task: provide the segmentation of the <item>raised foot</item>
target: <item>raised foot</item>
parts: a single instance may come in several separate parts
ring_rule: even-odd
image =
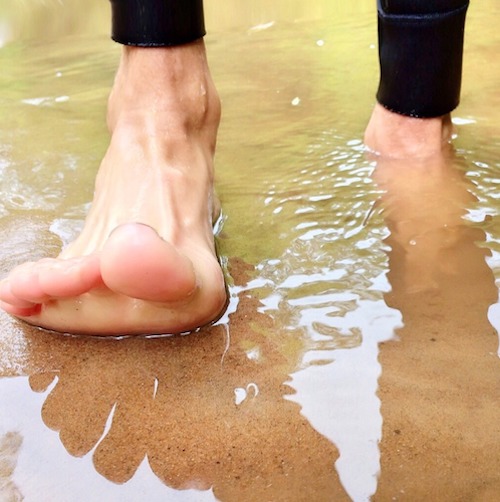
[[[100,251],[84,257],[64,259],[47,259],[19,266],[0,284],[0,301],[3,309],[31,324],[62,332],[103,335],[178,333],[190,330],[210,322],[220,314],[226,303],[226,293],[222,271],[212,249],[193,243],[185,249],[179,250],[161,238],[150,226],[133,223],[119,226],[112,233]]]

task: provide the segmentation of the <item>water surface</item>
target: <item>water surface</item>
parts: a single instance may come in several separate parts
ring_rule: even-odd
[[[457,135],[453,154],[427,162],[376,162],[363,151],[362,138],[377,84],[376,23],[373,1],[345,1],[221,3],[207,0],[208,52],[224,111],[217,156],[217,187],[226,219],[218,240],[232,298],[226,315],[214,326],[185,337],[116,340],[63,337],[33,329],[0,315],[0,499],[33,501],[338,500],[496,500],[500,491],[500,369],[498,355],[500,252],[498,173],[500,166],[498,67],[494,62],[500,48],[499,9],[494,0],[473,3],[468,18],[462,104],[454,115]],[[105,1],[16,3],[0,5],[0,188],[1,272],[25,260],[55,253],[78,232],[92,196],[93,177],[106,147],[105,103],[120,50],[108,40],[109,11]]]

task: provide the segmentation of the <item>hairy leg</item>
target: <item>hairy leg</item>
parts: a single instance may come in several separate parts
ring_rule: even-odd
[[[219,209],[213,186],[213,158],[220,115],[220,103],[209,73],[203,40],[170,48],[124,47],[120,64],[108,105],[108,124],[111,134],[110,145],[97,174],[94,199],[82,233],[58,258],[20,265],[0,285],[0,302],[6,311],[38,326],[64,332],[99,334],[174,333],[193,329],[211,321],[221,313],[226,301],[224,278],[216,256],[212,226]]]

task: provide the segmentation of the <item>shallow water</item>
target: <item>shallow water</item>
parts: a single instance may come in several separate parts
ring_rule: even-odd
[[[217,156],[217,187],[226,219],[218,240],[222,259],[227,267],[231,301],[226,315],[214,326],[193,335],[169,338],[110,340],[63,337],[34,330],[0,315],[0,500],[52,501],[353,500],[498,500],[500,491],[500,362],[498,358],[500,251],[498,176],[500,165],[498,65],[500,9],[493,0],[474,3],[469,12],[462,103],[454,115],[457,129],[454,156],[425,163],[378,163],[367,157],[360,140],[373,103],[377,77],[375,13],[372,0],[333,2],[223,2],[206,0],[210,64],[225,108]],[[54,2],[0,4],[0,216],[2,273],[25,260],[56,253],[78,231],[91,197],[94,172],[106,147],[105,103],[119,51],[107,38],[108,6],[101,0]]]

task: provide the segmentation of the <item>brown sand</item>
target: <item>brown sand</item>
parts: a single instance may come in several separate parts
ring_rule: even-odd
[[[258,299],[242,293],[237,312],[231,317],[229,346],[224,327],[206,328],[196,335],[152,340],[139,339],[115,340],[62,337],[21,325],[0,313],[0,376],[29,375],[34,396],[58,378],[41,411],[46,426],[58,431],[69,456],[83,456],[99,443],[93,458],[96,471],[112,482],[121,483],[131,478],[146,454],[156,476],[169,487],[214,487],[215,496],[224,501],[314,501],[347,499],[333,467],[339,452],[302,417],[299,406],[283,398],[292,391],[285,384],[300,358],[300,342],[295,352],[283,350],[281,327],[257,311]],[[500,363],[497,356],[498,336],[486,318],[489,306],[497,301],[498,292],[492,272],[485,264],[484,233],[462,224],[463,207],[470,207],[470,194],[457,173],[445,172],[441,179],[429,178],[429,187],[411,178],[406,188],[421,188],[409,193],[400,185],[383,187],[396,198],[388,202],[387,216],[391,293],[384,295],[387,304],[402,311],[405,326],[397,333],[399,339],[380,346],[382,370],[378,392],[382,405],[381,472],[375,501],[500,501]],[[482,118],[477,125],[477,138],[470,134],[471,150],[487,146],[497,150],[494,140],[497,136],[498,71],[483,68],[495,60],[497,52],[493,28],[497,5],[491,0],[470,9],[468,44],[474,44],[466,60],[464,114]],[[45,228],[52,215],[26,216],[26,211],[16,211],[12,217],[2,219],[2,267],[4,273],[19,262],[59,251],[60,241]],[[0,499],[20,497],[23,489],[11,481],[22,446],[22,433],[12,431],[0,437]],[[89,14],[89,6],[78,0],[57,11],[63,15],[31,16],[37,37],[47,34],[48,21],[59,21],[63,30],[74,30],[73,22],[102,22],[102,33],[108,32],[108,18]],[[49,131],[52,145],[54,124],[26,114],[34,140],[28,143],[21,133],[11,149],[20,152],[20,165],[31,147],[37,160],[47,138],[40,131]],[[371,67],[363,61],[355,73],[362,86],[344,91],[320,75],[331,102],[344,92],[363,98],[368,80],[359,73]],[[233,85],[246,105],[255,106],[248,93],[238,91],[248,84],[248,73],[259,75],[263,52],[256,51],[258,66],[249,66],[248,49],[242,78]],[[405,221],[431,230],[421,245],[408,249]],[[238,147],[235,172],[246,172],[247,158],[241,154],[242,136],[228,136],[227,143]],[[233,258],[231,273],[237,283],[244,284],[252,270]],[[258,395],[249,387],[249,397],[237,406],[233,391],[251,383],[258,385]],[[242,106],[234,102],[238,121],[227,121],[227,130],[249,133],[250,127],[238,127]],[[282,52],[282,40],[272,56],[295,62],[295,45]],[[330,124],[329,107],[319,100],[324,113],[306,113],[320,123]],[[336,37],[337,59],[343,54],[352,59],[351,46]],[[40,75],[31,74],[10,87],[31,87]],[[303,66],[294,74],[288,69],[283,80],[303,82]],[[269,130],[279,129],[279,121],[261,129],[267,143],[275,145]],[[112,429],[100,443],[108,416],[116,404]],[[223,12],[231,21],[244,6],[239,2]],[[89,145],[94,150],[95,121],[88,121]],[[261,15],[250,2],[240,19]],[[94,35],[75,48],[87,56]],[[29,17],[21,2],[11,2],[23,19]],[[337,3],[324,1],[324,9],[339,15]],[[102,0],[92,0],[92,10],[108,11]],[[424,197],[438,204],[422,215]],[[289,2],[282,2],[283,18],[291,22]],[[214,44],[215,58],[234,60]],[[272,59],[263,61],[278,72],[285,66]],[[247,351],[258,349],[262,357],[256,360],[247,357]],[[368,109],[355,105],[360,120],[365,120]],[[21,54],[14,52],[11,67],[16,68]],[[211,8],[220,17],[220,6],[216,1]],[[35,52],[33,60],[48,72]],[[325,60],[325,67],[331,68],[331,52]],[[301,10],[311,11],[311,6],[300,2]],[[250,134],[258,136],[259,121]],[[68,51],[69,45],[61,42],[60,50]],[[73,137],[86,136],[78,128]],[[271,99],[260,106],[269,110]],[[18,109],[6,107],[8,115]],[[94,495],[89,485],[88,500]]]
[[[116,404],[112,428],[93,454],[95,470],[111,481],[121,484],[131,478],[146,455],[156,476],[173,488],[210,488],[221,501],[293,501],[348,500],[332,467],[339,454],[332,444],[315,431],[301,415],[299,406],[282,398],[290,391],[285,382],[297,362],[284,355],[275,341],[280,338],[265,336],[276,328],[268,317],[256,313],[257,300],[242,293],[239,307],[231,320],[231,341],[226,352],[226,331],[221,327],[206,328],[196,335],[158,339],[111,340],[66,337],[21,327],[27,343],[22,363],[34,392],[44,391],[57,376],[58,382],[43,404],[42,416],[46,426],[58,431],[68,454],[82,457],[100,441],[110,410]],[[433,293],[407,293],[399,282],[401,261],[394,251],[391,256],[393,292],[387,295],[387,303],[402,310],[406,326],[398,333],[401,341],[385,343],[380,354],[384,372],[379,385],[384,423],[381,447],[382,469],[376,500],[498,501],[500,477],[500,413],[497,406],[500,375],[495,354],[497,337],[486,320],[486,308],[497,298],[492,275],[484,261],[485,252],[471,241],[472,234],[459,237],[461,253],[453,255],[463,272],[458,276],[445,275]],[[251,382],[259,388],[258,396],[250,386],[247,399],[237,406],[233,398],[235,388],[244,388]],[[244,283],[248,267],[233,259],[232,276]],[[258,361],[247,358],[248,349],[258,349],[262,356]],[[4,337],[3,352],[9,351]]]
[[[500,501],[500,362],[497,355],[498,335],[487,319],[489,306],[497,301],[498,292],[493,275],[485,260],[490,253],[479,245],[485,241],[485,233],[461,220],[467,201],[472,198],[470,186],[452,157],[424,165],[378,165],[375,177],[386,191],[385,200],[386,220],[391,234],[386,241],[389,246],[389,280],[393,290],[384,296],[387,304],[402,311],[404,327],[397,332],[399,339],[382,345],[380,356],[383,372],[378,384],[384,420],[381,448],[381,475],[375,500]],[[410,246],[411,235],[416,241]]]
[[[195,335],[162,339],[134,339],[118,340],[63,337],[22,326],[29,346],[23,370],[30,375],[30,385],[35,392],[45,391],[57,375],[58,381],[44,403],[41,416],[47,426],[59,432],[61,441],[70,455],[84,456],[100,441],[111,408],[116,404],[112,428],[93,454],[95,469],[110,481],[122,483],[130,479],[146,455],[155,474],[171,488],[212,488],[219,500],[269,501],[312,500],[348,500],[337,478],[333,465],[338,455],[335,447],[312,428],[300,412],[300,406],[282,398],[291,392],[285,383],[295,361],[289,361],[265,334],[275,329],[269,318],[256,313],[258,302],[251,297],[242,295],[237,313],[231,318],[231,343],[226,352],[226,333],[223,327],[207,328]],[[250,382],[258,387],[257,397],[253,386],[248,387],[248,398],[239,405],[235,404],[234,389],[246,387]],[[241,280],[245,275],[245,269],[235,260],[232,274]],[[248,348],[258,348],[263,357],[256,361],[247,357]]]

